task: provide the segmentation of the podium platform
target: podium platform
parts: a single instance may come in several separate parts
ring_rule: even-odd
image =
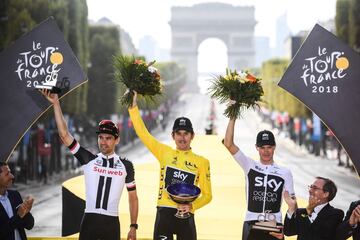
[[[213,197],[212,201],[207,205],[195,212],[195,216],[198,238],[200,240],[215,240],[241,239],[242,233],[242,227],[246,208],[245,197],[245,178],[242,169],[234,160],[231,155],[221,142],[222,138],[215,135],[201,135],[194,138],[192,146],[194,152],[207,158],[210,162]],[[135,170],[135,175],[139,200],[139,215],[138,220],[139,228],[137,232],[137,236],[139,240],[152,239],[153,229],[155,219],[157,195],[158,191],[159,163],[149,160],[149,163],[144,163],[134,164]],[[78,212],[83,210],[85,196],[84,179],[82,175],[71,179],[63,183],[63,192],[65,191],[67,195],[72,195],[73,201],[70,205],[63,202],[63,214],[74,219],[78,217]],[[119,215],[121,227],[121,233],[122,239],[126,239],[130,222],[129,216],[127,192],[124,189],[119,206]],[[76,237],[62,238],[34,238],[33,236],[32,240],[78,239]],[[307,201],[299,199],[299,206],[305,206]],[[282,210],[284,215],[288,207],[283,202]],[[296,237],[286,237],[286,239],[296,239]],[[258,156],[252,156],[255,160]]]

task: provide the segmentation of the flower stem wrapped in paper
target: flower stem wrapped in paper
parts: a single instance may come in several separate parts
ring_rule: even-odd
[[[143,96],[146,100],[150,100],[154,101],[155,95],[161,95],[162,85],[161,87],[160,75],[157,69],[152,66],[155,62],[155,61],[148,63],[140,59],[137,59],[133,56],[127,56],[122,55],[114,57],[115,80],[119,82],[123,87],[124,93],[120,99],[120,103],[128,107],[131,106],[134,93],[132,92],[135,91]]]
[[[261,84],[260,79],[247,72],[241,71],[237,72],[236,70],[232,71],[227,68],[225,76],[221,76],[215,77],[211,80],[212,85],[208,89],[210,94],[212,98],[218,99],[220,103],[227,103],[227,107],[224,113],[225,116],[229,118],[240,118],[243,111],[249,108],[253,108],[258,107],[260,102],[263,95],[263,90]]]

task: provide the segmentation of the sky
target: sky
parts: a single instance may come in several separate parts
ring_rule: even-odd
[[[235,6],[255,6],[255,18],[257,22],[255,29],[255,36],[269,36],[272,44],[275,40],[275,26],[277,18],[286,12],[288,21],[291,32],[295,34],[301,30],[309,30],[319,21],[324,21],[333,18],[335,15],[336,0],[237,0],[220,0],[216,1],[212,0],[204,1],[206,0],[133,0],[129,1],[121,0],[87,0],[89,19],[96,21],[105,16],[115,23],[120,25],[126,31],[130,34],[136,47],[138,47],[139,41],[143,36],[148,35],[152,36],[161,48],[170,48],[171,44],[171,31],[168,23],[171,17],[170,12],[172,6],[190,6],[201,3],[210,2],[218,2],[231,4]]]
[[[182,6],[192,6],[200,3],[215,2],[226,3],[235,6],[255,6],[255,19],[257,23],[255,27],[255,36],[262,36],[269,37],[271,49],[275,47],[276,37],[276,22],[278,18],[286,13],[288,25],[292,34],[295,34],[302,30],[311,30],[314,25],[320,21],[325,21],[334,18],[336,10],[336,0],[149,0],[87,0],[88,10],[88,18],[92,20],[96,21],[105,16],[115,23],[121,26],[125,31],[129,33],[136,48],[139,48],[139,40],[144,36],[149,35],[156,41],[158,48],[165,49],[170,49],[171,45],[171,29],[169,23],[171,16],[171,7]],[[200,44],[198,51],[198,60],[199,84],[201,89],[206,89],[207,85],[201,79],[208,79],[208,73],[224,73],[228,65],[227,46],[219,39],[212,38],[206,40]],[[158,59],[148,59],[151,60],[160,60]]]

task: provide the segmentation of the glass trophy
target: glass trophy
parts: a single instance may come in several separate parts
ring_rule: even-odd
[[[275,214],[270,213],[270,210],[267,210],[269,211],[265,211],[263,214],[259,214],[257,223],[256,221],[254,225],[252,225],[252,229],[260,230],[279,233],[283,230],[277,226],[276,218]]]
[[[192,184],[182,183],[175,183],[177,184],[172,184],[167,187],[166,189],[171,199],[175,202],[179,204],[187,204],[192,202],[200,195],[201,191],[198,187]],[[178,212],[174,215],[178,218],[183,219],[189,218],[192,214],[188,212],[186,213],[182,213],[182,212],[178,210]]]

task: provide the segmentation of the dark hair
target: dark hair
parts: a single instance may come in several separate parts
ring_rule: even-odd
[[[323,187],[323,191],[326,192],[330,193],[329,194],[327,199],[328,201],[329,202],[335,198],[337,191],[337,187],[333,181],[327,178],[317,176],[316,179],[319,179],[324,181],[325,183]]]
[[[0,162],[0,174],[2,171],[2,166],[8,166],[7,162],[1,161]]]

